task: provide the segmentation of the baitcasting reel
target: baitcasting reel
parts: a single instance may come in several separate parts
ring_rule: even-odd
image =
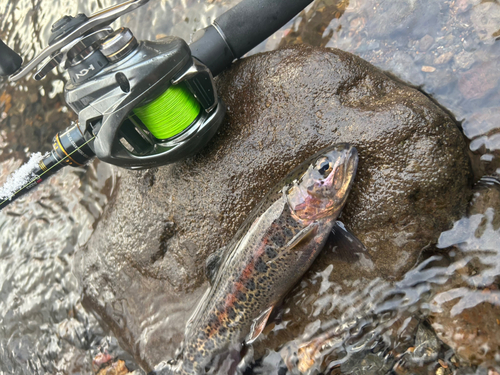
[[[65,16],[53,24],[48,48],[9,79],[15,81],[25,76],[43,61],[41,68],[35,73],[34,78],[40,80],[57,65],[61,65],[68,71],[70,78],[64,89],[66,102],[78,114],[78,123],[61,135],[56,136],[54,146],[55,155],[64,156],[74,149],[79,150],[68,159],[67,163],[83,164],[95,154],[100,160],[119,166],[133,169],[148,168],[174,162],[193,154],[206,144],[216,132],[226,111],[224,105],[217,95],[212,74],[206,66],[192,56],[189,46],[179,37],[167,37],[157,41],[137,41],[129,29],[123,28],[114,31],[108,25],[122,15],[145,4],[150,0],[131,0],[88,17],[81,13],[75,17]],[[46,168],[50,168],[51,161],[43,161]],[[78,147],[87,142],[85,148]]]
[[[174,162],[195,154],[214,136],[225,114],[225,106],[217,94],[213,78],[284,25],[313,0],[243,0],[216,19],[213,24],[197,32],[190,45],[178,37],[167,37],[157,41],[138,41],[127,27],[114,30],[108,26],[119,17],[147,3],[150,0],[129,0],[88,17],[81,13],[77,17],[64,16],[53,25],[48,47],[38,56],[21,68],[22,58],[0,40],[0,76],[8,76],[11,81],[20,80],[41,64],[34,76],[38,81],[59,64],[68,71],[70,78],[64,89],[66,103],[78,114],[78,122],[54,137],[53,151],[35,161],[36,167],[17,170],[0,191],[0,209],[46,179],[66,165],[81,166],[96,155],[100,160],[122,167],[133,169],[150,168]]]

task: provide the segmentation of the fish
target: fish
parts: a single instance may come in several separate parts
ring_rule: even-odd
[[[251,344],[262,332],[273,310],[308,269],[322,249],[345,203],[357,170],[358,156],[356,149],[347,143],[332,145],[312,156],[291,172],[273,188],[251,212],[228,245],[208,258],[206,272],[211,284],[186,325],[185,337],[174,359],[158,364],[149,375],[201,375],[214,368],[216,359],[233,348],[241,348],[242,344]]]

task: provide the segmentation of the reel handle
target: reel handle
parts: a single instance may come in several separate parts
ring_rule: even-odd
[[[36,68],[40,63],[44,63],[35,75],[34,78],[38,80],[42,79],[48,72],[58,65],[65,62],[67,58],[67,52],[85,37],[89,33],[96,32],[105,28],[122,15],[132,11],[148,2],[150,0],[129,0],[118,5],[108,8],[88,17],[82,14],[75,18],[69,17],[64,17],[58,21],[53,26],[53,37],[51,37],[49,46],[44,49],[40,54],[30,61],[17,72],[9,77],[10,81],[16,81],[28,75],[30,71]]]
[[[215,19],[212,25],[196,33],[193,37],[194,41],[190,46],[193,56],[209,67],[213,75],[216,76],[231,64],[233,60],[241,57],[274,33],[312,2],[312,0],[244,0]]]

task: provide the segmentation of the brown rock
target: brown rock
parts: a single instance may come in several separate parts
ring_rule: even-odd
[[[204,262],[207,256],[230,240],[251,209],[276,182],[308,156],[333,143],[349,142],[357,147],[360,157],[358,175],[341,219],[367,247],[372,267],[354,260],[339,259],[332,251],[323,252],[304,279],[304,285],[311,285],[315,274],[336,267],[326,278],[339,283],[340,293],[356,287],[356,279],[364,285],[374,277],[396,280],[415,264],[422,249],[435,243],[439,234],[464,213],[469,193],[470,169],[465,142],[456,125],[440,108],[418,91],[388,78],[385,74],[359,58],[341,51],[300,46],[254,56],[238,62],[218,80],[219,91],[228,107],[225,122],[211,144],[198,155],[188,160],[154,170],[123,172],[117,191],[86,247],[81,250],[75,261],[75,272],[79,275],[83,288],[85,306],[96,312],[144,368],[149,369],[161,360],[171,358],[183,335],[185,322],[205,288]],[[278,347],[302,330],[313,318],[304,312],[317,296],[314,288],[303,289],[299,285],[285,304],[285,310],[296,318],[296,326],[281,337],[263,341],[269,346]],[[309,299],[298,298],[305,290]]]
[[[469,307],[455,314],[451,313],[458,297],[456,293],[460,293],[457,289],[453,289],[448,292],[441,294],[441,298],[449,297],[450,301],[442,305],[443,309],[440,315],[434,315],[431,321],[436,333],[441,340],[453,348],[456,354],[470,364],[475,365],[491,363],[495,363],[496,357],[500,351],[500,328],[498,320],[500,316],[500,298],[491,296],[492,301],[484,302],[479,293],[470,292],[468,296],[460,294],[460,297],[469,299],[469,302],[477,300],[478,304]]]
[[[439,65],[448,63],[453,58],[453,54],[450,50],[450,52],[448,52],[438,56],[434,61],[434,64]]]

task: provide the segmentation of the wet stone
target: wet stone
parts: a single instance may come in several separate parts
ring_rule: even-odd
[[[387,68],[391,71],[396,72],[401,79],[407,82],[410,82],[415,85],[420,85],[424,83],[424,77],[422,73],[420,68],[415,64],[413,57],[403,52],[398,51],[394,55],[392,60],[388,62]]]
[[[380,375],[387,374],[390,370],[393,364],[393,360],[388,360],[380,353],[362,352],[354,355],[346,362],[341,365],[339,374],[352,375]]]
[[[468,99],[477,99],[481,98],[495,90],[500,77],[498,73],[500,66],[497,62],[488,62],[486,63],[482,63],[472,68],[462,75],[459,81],[458,87],[463,96]]]
[[[496,2],[482,2],[473,7],[471,19],[478,35],[481,40],[493,42],[500,34],[500,5]]]
[[[437,359],[441,344],[438,340],[436,334],[430,329],[423,324],[420,324],[418,328],[415,340],[415,347],[410,356],[410,360],[415,363],[420,365],[428,363]]]
[[[434,42],[434,38],[431,36],[427,34],[418,42],[418,47],[419,51],[423,52],[428,50],[432,45]]]
[[[443,54],[438,56],[435,60],[434,63],[438,65],[443,64],[447,64],[453,57],[453,53],[451,52],[447,52]]]
[[[461,52],[457,54],[454,58],[453,63],[453,67],[454,69],[458,69],[465,70],[471,67],[475,62],[475,57],[473,53],[465,51],[461,51]]]
[[[121,375],[130,374],[130,372],[126,366],[124,361],[120,360],[114,362],[105,368],[103,368],[96,374],[99,375]]]
[[[250,211],[273,185],[307,157],[329,145],[340,142],[349,142],[357,148],[360,158],[357,177],[341,219],[368,249],[366,256],[342,253],[332,247],[321,254],[301,283],[284,302],[284,310],[295,319],[292,325],[255,344],[255,353],[261,353],[267,348],[276,350],[314,320],[325,319],[324,311],[313,317],[305,312],[319,295],[320,283],[313,283],[315,275],[328,271],[340,294],[361,287],[374,278],[396,280],[415,265],[422,250],[432,247],[439,235],[464,214],[470,191],[471,172],[463,136],[448,115],[422,93],[394,80],[358,57],[338,50],[297,46],[250,57],[239,62],[218,78],[218,90],[228,108],[224,123],[207,148],[193,158],[152,171],[122,171],[119,185],[92,237],[75,259],[75,272],[81,280],[84,304],[103,320],[144,368],[149,369],[161,361],[172,358],[183,337],[185,324],[206,288],[205,261],[208,256],[229,242]],[[166,223],[171,223],[169,237],[163,234]]]
[[[462,311],[458,314],[453,315],[449,313],[444,313],[434,316],[432,320],[437,333],[442,340],[453,348],[464,363],[472,365],[484,364],[496,364],[498,360],[498,353],[500,353],[500,329],[498,320],[500,316],[500,308],[493,302],[475,302],[477,304]],[[479,301],[481,298],[472,297],[472,293],[469,299]],[[453,302],[446,306],[451,310],[453,306]],[[453,292],[448,294],[452,296]]]
[[[489,365],[497,367],[500,362],[500,281],[498,277],[500,266],[500,244],[498,240],[500,233],[500,183],[496,177],[483,178],[475,187],[472,201],[468,211],[468,216],[458,221],[451,230],[444,233],[438,241],[444,245],[454,245],[458,250],[454,266],[457,270],[447,283],[438,288],[431,305],[430,321],[439,339],[453,349],[462,364],[474,366],[479,365],[484,369]],[[475,233],[472,237],[464,233]],[[467,253],[476,255],[471,257]]]

